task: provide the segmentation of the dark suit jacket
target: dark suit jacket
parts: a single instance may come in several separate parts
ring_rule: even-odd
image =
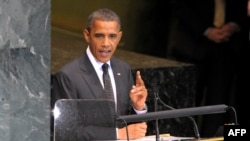
[[[52,84],[52,106],[53,107],[57,99],[96,99],[101,98],[101,96],[104,92],[103,88],[93,67],[85,51],[84,54],[80,56],[65,66],[55,74],[53,75]],[[125,115],[131,113],[130,109],[132,109],[129,97],[129,92],[131,89],[134,82],[132,75],[130,66],[126,63],[116,58],[111,58],[111,64],[115,80],[117,93],[117,115]],[[111,135],[115,133],[115,128],[91,127],[82,127],[77,130],[76,136],[77,140],[105,139],[115,139],[115,136],[107,137],[107,135]]]
[[[236,53],[235,51],[239,50],[241,37],[239,36],[241,32],[237,33],[232,37],[228,43],[221,44],[217,44],[207,39],[204,35],[205,32],[208,27],[213,27],[214,15],[214,9],[215,5],[214,0],[178,0],[176,7],[177,20],[178,20],[173,46],[170,52],[170,56],[173,56],[182,61],[194,62],[195,63],[211,57],[212,56],[216,56],[215,53],[226,53],[225,50],[227,50],[227,53]],[[240,28],[244,29],[244,25],[246,22],[244,17],[246,16],[246,6],[247,0],[240,0],[242,1],[234,0],[226,0],[226,13],[225,22],[234,22],[238,24]],[[218,54],[219,56],[222,54]]]

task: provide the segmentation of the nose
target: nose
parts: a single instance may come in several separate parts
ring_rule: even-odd
[[[108,37],[104,37],[102,41],[102,45],[104,46],[108,46],[109,44],[109,38]]]

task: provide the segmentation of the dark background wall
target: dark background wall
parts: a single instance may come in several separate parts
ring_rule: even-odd
[[[115,11],[121,18],[122,23],[123,37],[119,45],[119,48],[122,49],[146,54],[165,58],[167,53],[168,48],[171,44],[171,35],[174,28],[175,20],[173,14],[174,4],[174,0],[163,1],[161,0],[105,0],[78,0],[70,1],[52,0],[52,30],[59,30],[82,38],[82,30],[86,25],[86,20],[89,14],[94,10],[105,7],[109,8]]]

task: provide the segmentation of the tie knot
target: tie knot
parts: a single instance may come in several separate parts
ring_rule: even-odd
[[[103,72],[106,73],[108,72],[108,66],[110,66],[106,63],[105,62],[102,66]]]

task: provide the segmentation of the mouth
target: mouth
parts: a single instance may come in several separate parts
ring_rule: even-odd
[[[111,50],[102,50],[101,49],[100,54],[104,57],[108,56],[111,52]]]

